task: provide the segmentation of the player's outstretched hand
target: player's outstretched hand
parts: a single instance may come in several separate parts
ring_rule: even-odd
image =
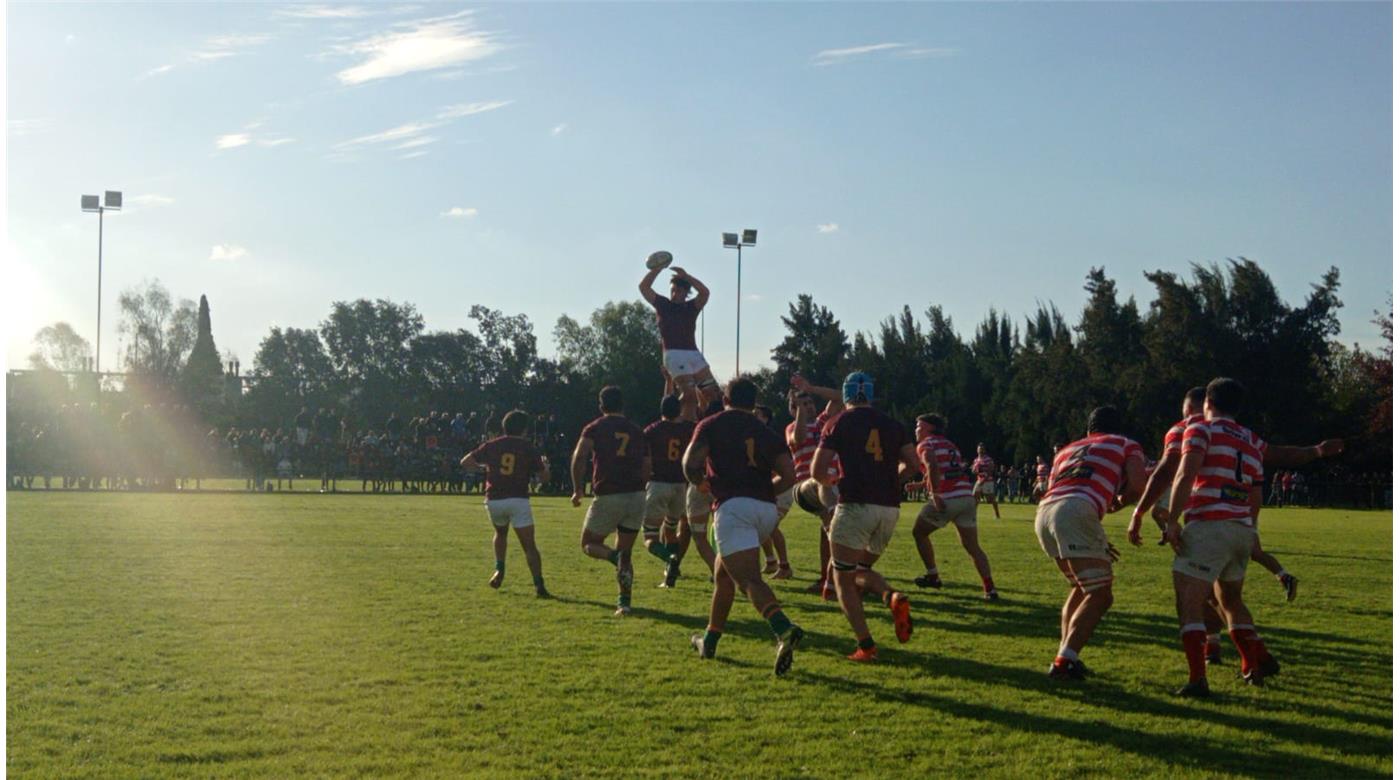
[[[1117,562],[1121,559],[1121,554],[1117,548],[1111,543],[1107,543],[1107,551],[1110,557],[1111,562]]]
[[[1172,548],[1176,552],[1180,552],[1182,530],[1180,524],[1174,520],[1168,520],[1163,528],[1162,537]]]
[[[1142,524],[1142,515],[1137,511],[1135,511],[1127,528],[1127,535],[1131,544],[1135,546],[1142,546],[1141,528]]]
[[[1333,457],[1340,454],[1344,451],[1344,444],[1343,440],[1338,438],[1325,440],[1316,446],[1319,457]]]
[[[807,392],[810,386],[810,382],[806,377],[799,373],[794,373],[790,380],[791,386],[800,393],[804,393]]]
[[[571,500],[572,506],[577,507],[581,506],[582,498],[583,498],[582,494],[578,492],[574,492],[571,496]]]

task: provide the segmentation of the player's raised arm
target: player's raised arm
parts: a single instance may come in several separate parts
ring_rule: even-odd
[[[794,424],[790,426],[786,434],[787,443],[790,449],[795,450],[801,448],[805,443],[808,437],[808,429],[811,422],[809,408],[799,399],[800,391],[793,387],[789,392],[789,407],[794,416]]]
[[[1146,482],[1133,514],[1133,519],[1140,524],[1141,518],[1150,513],[1152,507],[1171,486],[1173,478],[1179,465],[1180,452],[1164,452],[1160,460]]]
[[[827,401],[827,406],[824,413],[833,417],[841,412],[844,406],[840,391],[830,388],[813,385],[806,377],[799,373],[793,375],[791,383],[799,391]]]
[[[1317,459],[1336,456],[1344,451],[1343,439],[1328,439],[1310,447],[1288,446],[1269,444],[1263,455],[1263,466],[1290,468],[1305,465]]]
[[[481,464],[475,459],[475,450],[463,456],[460,462],[460,466],[465,470],[477,470],[482,468]]]
[[[576,507],[580,506],[583,496],[583,486],[586,480],[589,460],[593,453],[593,443],[591,438],[581,435],[572,456],[571,465],[571,472],[573,491],[571,498],[572,505]]]
[[[649,304],[653,304],[658,295],[653,288],[654,283],[664,268],[658,267],[659,268],[649,269],[647,273],[639,284],[639,291],[644,299]]]
[[[697,295],[694,301],[694,307],[698,310],[703,309],[707,303],[710,296],[710,291],[706,285],[680,267],[673,267],[672,269],[676,276],[688,282]]]

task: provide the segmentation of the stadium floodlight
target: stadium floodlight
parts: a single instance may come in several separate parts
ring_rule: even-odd
[[[97,195],[81,195],[81,211],[99,214],[98,266],[97,283],[97,321],[94,371],[100,374],[101,304],[102,253],[103,241],[103,215],[107,210],[118,211],[122,208],[122,193],[118,191],[105,191],[101,204]]]
[[[735,377],[739,377],[740,369],[740,329],[741,321],[740,312],[742,299],[741,295],[742,273],[742,248],[746,246],[756,246],[757,229],[744,229],[742,233],[742,242],[738,233],[722,233],[724,248],[735,248],[737,257],[736,280],[736,336]]]

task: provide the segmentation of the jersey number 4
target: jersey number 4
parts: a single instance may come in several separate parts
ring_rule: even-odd
[[[865,451],[873,456],[874,461],[879,462],[883,462],[883,450],[878,429],[872,429],[869,434],[865,447]]]

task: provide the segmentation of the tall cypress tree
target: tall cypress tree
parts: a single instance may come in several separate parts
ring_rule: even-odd
[[[181,373],[181,383],[187,403],[207,420],[218,408],[222,395],[222,364],[212,334],[210,311],[206,296],[201,295],[198,312],[196,339],[188,359]]]

